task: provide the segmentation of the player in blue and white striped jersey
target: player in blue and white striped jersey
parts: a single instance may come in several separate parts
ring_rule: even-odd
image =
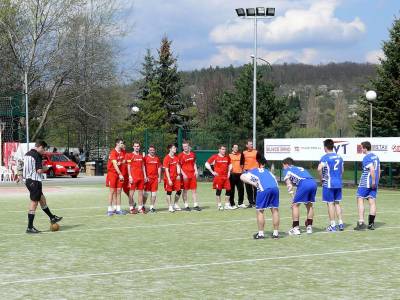
[[[380,161],[377,155],[371,152],[371,143],[367,141],[361,143],[362,151],[365,156],[363,159],[362,166],[363,169],[358,188],[357,193],[357,199],[359,218],[357,225],[354,229],[357,230],[363,230],[367,228],[364,221],[364,200],[368,199],[369,205],[369,222],[368,229],[372,230],[376,229],[375,228],[374,222],[376,214],[376,200],[380,175]]]
[[[314,217],[313,203],[315,202],[315,198],[317,189],[317,183],[307,170],[301,167],[294,166],[294,161],[290,157],[283,160],[282,162],[284,170],[284,180],[288,188],[288,192],[292,197],[292,217],[293,225],[291,230],[288,231],[289,235],[300,235],[299,222],[299,207],[301,203],[305,203],[307,210],[307,218],[305,225],[307,229],[307,233],[312,233],[313,215]],[[293,190],[293,185],[297,186],[295,194]]]
[[[325,229],[330,232],[336,232],[337,230],[335,218],[335,212],[338,218],[338,227],[340,231],[344,231],[344,224],[342,220],[342,210],[339,202],[342,200],[342,176],[344,169],[343,158],[334,152],[334,143],[332,139],[326,139],[324,142],[324,149],[326,153],[321,159],[318,168],[323,188],[322,193],[322,200],[327,203],[328,211],[328,216],[331,224]]]
[[[264,239],[264,229],[265,223],[264,210],[268,208],[270,209],[272,214],[273,228],[272,238],[276,239],[279,238],[279,191],[277,181],[275,177],[268,169],[264,168],[266,161],[262,156],[256,159],[260,168],[254,168],[249,170],[240,176],[240,179],[245,183],[253,186],[257,188],[256,201],[256,209],[258,229],[258,233],[253,235],[254,239]]]

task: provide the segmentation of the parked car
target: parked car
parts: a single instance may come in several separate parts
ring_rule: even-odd
[[[46,172],[47,176],[50,177],[62,176],[66,175],[75,178],[78,176],[80,170],[78,165],[62,153],[54,152],[45,152],[43,155],[43,164],[49,168]]]

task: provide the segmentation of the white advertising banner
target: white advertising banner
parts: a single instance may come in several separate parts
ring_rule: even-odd
[[[292,139],[264,139],[264,155],[267,160],[282,160],[287,157],[290,157],[296,161],[319,161],[324,152],[323,141],[327,138],[296,138]],[[332,138],[334,142],[334,151],[343,157],[344,161],[362,161],[364,156],[361,150],[361,142],[368,141],[371,143],[372,147],[371,151],[375,153],[379,157],[381,162],[400,162],[400,137],[387,137],[385,138]]]

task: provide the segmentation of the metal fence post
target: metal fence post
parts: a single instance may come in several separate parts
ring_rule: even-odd
[[[393,187],[393,175],[392,168],[392,164],[393,163],[389,162],[389,186],[392,187]]]
[[[182,150],[182,142],[183,140],[182,136],[183,132],[182,134],[182,129],[180,128],[178,128],[178,136],[177,140],[178,144],[178,152],[181,152]]]
[[[357,171],[358,166],[356,160],[354,163],[354,184],[357,185],[357,173],[358,169]]]
[[[100,158],[100,134],[98,129],[97,134],[97,160],[101,159]]]

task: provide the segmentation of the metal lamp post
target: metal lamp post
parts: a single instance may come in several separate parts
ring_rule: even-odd
[[[365,95],[367,100],[370,104],[370,136],[372,139],[373,135],[373,127],[372,123],[373,117],[373,113],[372,108],[373,110],[372,102],[376,100],[377,96],[376,92],[372,90],[368,91],[367,91]]]
[[[256,7],[258,8],[237,8],[236,11],[238,17],[245,19],[254,19],[254,58],[253,69],[254,67],[253,73],[254,77],[253,78],[253,147],[256,147],[256,104],[257,78],[257,58],[258,60],[257,53],[257,23],[258,19],[267,19],[275,16],[275,8]]]

